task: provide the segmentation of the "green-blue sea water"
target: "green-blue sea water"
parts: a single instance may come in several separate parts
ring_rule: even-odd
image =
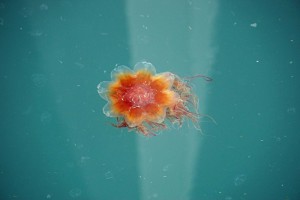
[[[39,199],[62,200],[139,200],[296,200],[300,199],[300,122],[299,118],[300,102],[300,2],[295,0],[254,1],[222,0],[123,0],[118,1],[90,0],[85,1],[75,0],[26,0],[18,1],[0,0],[0,85],[1,89],[0,164],[0,199],[35,200]],[[154,137],[145,137],[132,131],[111,126],[115,119],[106,117],[101,110],[106,103],[97,93],[97,85],[102,81],[111,81],[110,72],[118,65],[133,67],[135,63],[145,60],[156,66],[156,72],[171,72],[183,78],[200,74],[213,78],[210,82],[200,78],[191,80],[193,91],[199,98],[199,107],[201,131],[196,130],[191,122],[186,120],[181,128],[169,126]]]

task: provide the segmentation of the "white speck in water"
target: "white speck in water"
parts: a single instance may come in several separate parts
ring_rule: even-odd
[[[63,64],[63,61],[62,60],[58,60],[59,63],[62,64]]]
[[[261,61],[257,60],[256,59],[256,63],[259,63]]]
[[[103,73],[107,73],[106,69],[105,71],[104,69]]]
[[[252,27],[255,28],[259,25],[257,23],[253,23],[249,25]]]
[[[18,29],[22,31],[23,29],[23,27],[21,27]]]
[[[293,61],[289,61],[289,64],[293,64]]]
[[[192,27],[190,26],[188,26],[189,30],[192,30]]]
[[[46,199],[50,199],[51,197],[51,195],[49,194],[47,194]]]

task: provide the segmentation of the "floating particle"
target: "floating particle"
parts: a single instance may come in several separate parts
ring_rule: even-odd
[[[46,76],[43,74],[32,74],[31,79],[36,87],[42,87],[46,84],[47,80]]]
[[[243,184],[245,184],[243,183],[247,180],[247,176],[245,174],[241,174],[237,176],[234,178],[234,184],[235,186],[239,186]]]
[[[81,189],[78,188],[74,188],[69,191],[69,195],[73,198],[79,198],[77,197],[81,196],[82,193]]]
[[[47,112],[42,113],[40,117],[40,121],[44,124],[47,124],[51,122],[52,120],[52,114],[46,111]]]
[[[108,171],[104,174],[105,178],[105,179],[109,180],[107,179],[112,179],[113,177],[113,173],[110,171]]]
[[[259,25],[257,23],[253,23],[249,25],[252,27],[255,28]]]
[[[41,4],[39,8],[40,8],[41,11],[45,11],[48,10],[48,5],[46,4]]]

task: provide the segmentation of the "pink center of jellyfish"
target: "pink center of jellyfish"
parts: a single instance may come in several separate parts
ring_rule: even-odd
[[[146,105],[154,102],[154,93],[153,89],[150,86],[143,84],[139,85],[136,85],[132,87],[125,93],[124,97],[124,101],[129,102],[131,103],[133,107],[142,107]]]

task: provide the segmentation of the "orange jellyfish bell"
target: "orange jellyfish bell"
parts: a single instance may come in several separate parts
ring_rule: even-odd
[[[115,117],[117,120],[117,124],[113,124],[114,126],[119,128],[124,127],[135,130],[140,133],[144,134],[145,136],[154,135],[158,131],[167,127],[165,120],[167,119],[171,122],[181,125],[185,117],[190,118],[198,128],[197,97],[191,93],[191,88],[188,84],[173,73],[167,72],[157,74],[154,66],[148,62],[140,62],[135,65],[133,70],[132,70],[125,66],[119,66],[111,72],[112,81],[103,81],[97,86],[99,95],[108,102],[103,109],[104,114],[109,117]],[[194,108],[193,112],[189,111]]]

